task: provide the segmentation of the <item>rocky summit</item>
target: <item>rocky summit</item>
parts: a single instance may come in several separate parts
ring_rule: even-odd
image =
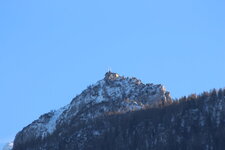
[[[90,86],[72,100],[71,103],[55,111],[52,111],[43,115],[26,127],[16,135],[13,146],[13,150],[224,150],[225,146],[224,142],[225,136],[225,89],[213,90],[209,92],[205,92],[199,95],[193,94],[174,100],[170,96],[169,92],[162,85],[146,84],[142,83],[139,79],[132,77],[132,78],[121,76],[117,73],[107,72],[104,78],[96,83]]]
[[[14,150],[18,150],[47,149],[60,149],[56,144],[52,143],[46,144],[40,144],[38,147],[31,143],[39,143],[39,141],[44,141],[50,138],[61,140],[67,139],[68,140],[74,140],[79,141],[76,145],[78,149],[84,149],[87,141],[89,141],[92,136],[87,136],[89,131],[85,131],[91,129],[89,122],[93,121],[103,116],[120,113],[124,113],[148,108],[169,102],[171,99],[170,94],[165,89],[163,85],[144,84],[140,80],[133,77],[132,78],[121,76],[119,74],[111,72],[107,72],[104,78],[93,85],[90,86],[86,89],[79,95],[74,98],[70,104],[55,111],[50,112],[43,115],[38,119],[33,122],[17,134],[14,143]],[[92,130],[93,134],[100,136],[104,131],[104,129],[100,130]],[[72,129],[73,131],[70,136],[64,137],[62,136]]]

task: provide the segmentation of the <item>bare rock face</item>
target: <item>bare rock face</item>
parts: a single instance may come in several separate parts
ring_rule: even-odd
[[[43,115],[39,118],[26,127],[16,135],[14,142],[14,146],[13,150],[48,150],[53,149],[55,150],[60,149],[60,146],[56,143],[60,141],[68,141],[66,142],[76,141],[74,146],[78,149],[84,149],[85,142],[89,141],[90,138],[101,135],[105,129],[101,130],[94,130],[90,123],[91,122],[103,116],[118,113],[122,114],[123,113],[145,109],[157,105],[163,105],[167,103],[171,102],[171,98],[169,94],[162,85],[146,84],[142,83],[141,80],[134,78],[130,78],[121,76],[117,73],[107,72],[104,78],[95,84],[90,86],[86,89],[79,95],[74,98],[70,104],[55,111],[50,112]]]

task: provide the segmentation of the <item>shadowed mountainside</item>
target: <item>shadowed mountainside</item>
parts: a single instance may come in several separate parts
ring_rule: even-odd
[[[172,100],[169,94],[162,85],[144,84],[139,80],[135,78],[126,78],[115,73],[108,72],[103,80],[98,81],[96,84],[90,86],[79,95],[73,99],[70,104],[58,110],[43,115],[18,133],[15,139],[13,150],[98,150],[146,150],[150,149],[155,150],[167,150],[180,149],[191,150],[196,149],[201,150],[220,149],[224,149],[225,145],[223,141],[225,137],[225,130],[224,126],[225,122],[225,90],[213,90],[210,92],[205,92],[198,96],[194,94],[188,97],[184,97],[178,100]]]

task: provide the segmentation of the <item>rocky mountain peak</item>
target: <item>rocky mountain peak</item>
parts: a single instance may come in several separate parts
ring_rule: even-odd
[[[118,78],[119,76],[120,78],[119,74],[111,72],[112,71],[109,71],[105,73],[105,78],[103,79],[108,80],[114,80]]]
[[[17,134],[13,146],[13,150],[60,150],[64,149],[69,150],[103,150],[107,149],[112,150],[118,150],[125,149],[134,150],[138,149],[145,150],[151,149],[155,150],[164,149],[186,149],[190,150],[195,149],[224,149],[224,145],[223,138],[225,134],[224,126],[225,110],[225,90],[221,88],[218,92],[214,89],[211,93],[206,92],[199,96],[193,95],[172,102],[170,94],[162,84],[148,84],[142,83],[139,79],[132,77],[125,77],[110,71],[106,73],[104,78],[96,83],[87,87],[83,92],[75,97],[70,104],[55,111],[52,111],[41,116]],[[12,144],[5,147],[6,150],[10,150]]]
[[[16,137],[15,144],[24,143],[33,139],[40,138],[45,138],[53,134],[54,132],[59,130],[62,126],[66,126],[70,124],[76,120],[77,124],[81,122],[91,120],[95,118],[113,112],[118,113],[125,113],[129,111],[134,111],[147,108],[153,105],[163,104],[171,100],[171,98],[169,94],[161,84],[156,85],[152,84],[143,84],[139,79],[121,76],[119,74],[108,71],[103,79],[85,89],[82,93],[75,97],[70,104],[55,111],[50,112],[43,115],[38,119],[33,122],[18,133]]]

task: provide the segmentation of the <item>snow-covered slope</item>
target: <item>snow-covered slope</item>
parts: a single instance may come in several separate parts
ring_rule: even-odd
[[[169,94],[162,85],[146,84],[135,78],[127,78],[111,72],[106,72],[105,78],[90,86],[72,100],[70,104],[55,111],[50,112],[43,115],[26,127],[16,135],[14,142],[13,150],[107,150],[119,150],[124,149],[135,150],[139,149],[142,150],[179,149],[184,150],[203,149],[208,149],[225,150],[224,146],[225,130],[224,126],[225,122],[225,89],[215,90],[198,95],[193,94],[188,97],[184,97],[176,101],[172,101]]]
[[[16,136],[15,144],[24,143],[33,139],[41,138],[42,139],[52,134],[56,130],[58,126],[65,124],[69,124],[74,118],[79,118],[79,120],[86,120],[95,118],[101,115],[104,115],[108,113],[123,113],[129,111],[133,111],[143,109],[149,107],[153,105],[166,103],[166,102],[172,100],[169,94],[162,85],[144,84],[139,80],[135,78],[130,78],[121,76],[116,73],[107,72],[104,78],[95,84],[90,86],[85,90],[81,94],[74,98],[70,104],[55,111],[50,112],[43,115],[37,120],[32,123],[26,127],[20,132]]]
[[[8,143],[4,146],[2,150],[12,150],[13,146],[13,142],[10,142]]]

